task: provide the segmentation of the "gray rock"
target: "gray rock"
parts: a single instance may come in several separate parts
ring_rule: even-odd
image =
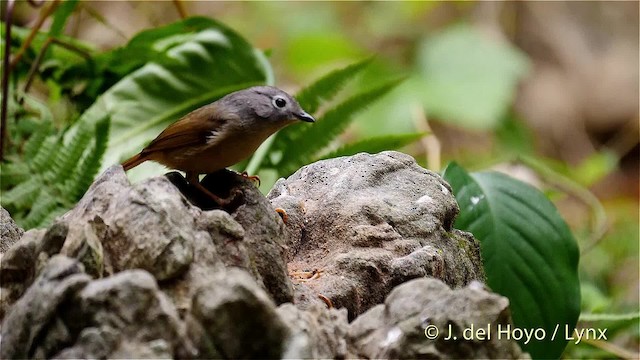
[[[228,170],[208,175],[202,183],[219,196],[237,195],[223,210],[186,183],[182,175],[172,173],[131,185],[119,165],[110,168],[97,179],[80,202],[48,229],[29,231],[0,256],[0,315],[3,319],[0,358],[249,358],[278,358],[417,357],[421,356],[458,357],[470,355],[493,357],[517,357],[520,349],[494,343],[458,343],[459,349],[424,340],[423,330],[414,324],[453,324],[459,330],[470,321],[510,322],[505,300],[473,287],[453,291],[438,281],[402,284],[415,278],[438,277],[451,286],[460,288],[474,279],[483,279],[478,245],[471,235],[451,228],[458,209],[447,185],[439,176],[417,166],[411,157],[392,152],[323,161],[304,168],[285,181],[279,181],[270,195],[270,204],[249,180]],[[285,208],[289,220],[285,225],[271,205]],[[297,277],[292,285],[288,269]],[[424,308],[431,314],[425,321]]]
[[[163,291],[169,295],[182,313],[190,309],[192,296],[196,289],[208,283],[211,274],[224,270],[226,266],[233,266],[247,269],[251,267],[246,246],[243,240],[244,236],[244,230],[229,214],[221,210],[202,211],[196,220],[194,237],[192,244],[194,250],[193,261],[185,273],[180,278],[162,284]]]
[[[174,186],[164,177],[152,178],[132,186],[120,166],[113,166],[105,171],[93,184],[74,209],[64,215],[62,219],[70,224],[83,227],[85,223],[99,221],[107,225],[101,239],[107,269],[109,273],[136,268],[144,269],[150,272],[159,280],[167,280],[180,275],[186,271],[193,257],[193,249],[191,241],[194,237],[194,220],[189,205]],[[83,240],[73,240],[79,242]]]
[[[317,293],[331,299],[334,306],[347,308],[351,319],[382,301],[393,287],[414,278],[428,276],[436,277],[455,287],[463,286],[473,280],[484,280],[478,243],[472,236],[451,228],[459,209],[449,186],[438,174],[422,168],[410,156],[396,152],[384,152],[376,155],[364,154],[320,161],[302,168],[285,180],[279,180],[267,196],[275,207],[283,208],[288,215],[287,234],[289,269],[296,272],[317,270],[318,274],[310,279],[295,280],[296,303],[303,308],[312,303],[320,303]]]
[[[24,233],[24,230],[17,225],[11,217],[10,215],[4,208],[0,207],[0,253],[6,252],[13,244],[19,240]]]
[[[9,306],[21,296],[32,283],[34,279],[48,262],[49,258],[58,253],[65,240],[68,229],[64,223],[55,223],[48,230],[33,229],[26,232],[19,241],[15,243],[4,253],[0,255],[0,320],[4,316]]]
[[[93,184],[79,203],[61,219],[72,228],[64,252],[77,257],[82,252],[88,270],[93,274],[102,271],[108,274],[135,268],[148,270],[159,281],[181,311],[188,310],[193,290],[201,285],[203,275],[221,270],[226,266],[241,267],[250,272],[278,303],[290,301],[293,297],[291,284],[287,276],[286,265],[283,258],[285,235],[281,221],[268,202],[249,180],[231,171],[223,171],[208,175],[202,183],[215,192],[224,192],[226,188],[240,189],[243,194],[224,211],[215,209],[215,205],[187,184],[178,173],[170,173],[164,177],[152,178],[131,186],[121,166],[113,166],[105,171]]]
[[[232,217],[244,229],[243,242],[249,266],[242,266],[257,279],[259,284],[264,287],[278,304],[293,300],[293,288],[288,276],[285,258],[285,250],[286,236],[283,222],[270,203],[252,182],[247,178],[229,170],[223,170],[208,175],[201,181],[202,185],[221,196],[226,197],[234,191],[241,191],[241,196],[227,210]],[[195,200],[202,205],[202,197]],[[203,206],[205,210],[210,203]],[[188,190],[183,191],[188,194]]]
[[[375,306],[354,320],[348,327],[348,344],[351,352],[357,357],[374,358],[492,358],[509,359],[528,358],[528,354],[522,353],[516,341],[497,334],[499,326],[505,328],[511,324],[511,320],[507,298],[488,292],[480,282],[474,282],[462,289],[451,290],[447,285],[436,279],[425,278],[412,280],[396,287],[389,295],[383,304]],[[485,335],[477,333],[478,327],[486,330]],[[429,339],[427,333],[435,336]],[[474,332],[466,330],[474,327]]]
[[[233,212],[233,218],[245,229],[244,242],[247,248],[250,262],[254,264],[256,271],[253,275],[262,283],[278,304],[293,300],[293,286],[288,276],[285,252],[286,236],[283,221],[267,199],[260,192],[256,187],[249,184],[244,192],[244,202],[238,209]]]
[[[261,289],[247,272],[239,269],[230,269],[223,272],[219,272],[211,276],[209,284],[198,289],[194,295],[190,313],[187,318],[188,333],[194,341],[198,351],[198,357],[211,358],[280,358],[283,353],[284,347],[288,334],[288,329],[278,314],[274,303],[265,292]]]
[[[34,277],[39,246],[46,231],[41,229],[33,229],[26,232],[21,239],[10,248],[7,252],[0,254],[1,258],[0,265],[0,284],[4,287],[12,283],[18,283],[24,285],[25,289],[30,285]]]
[[[68,228],[67,224],[60,222],[56,222],[48,228],[43,237],[38,249],[38,253],[43,252],[48,257],[58,254],[63,246],[67,236],[68,232]]]
[[[323,305],[313,305],[307,310],[301,310],[291,303],[287,303],[278,307],[277,312],[287,326],[289,335],[285,345],[282,357],[294,359],[339,359],[347,357],[346,335],[348,326],[346,309],[328,309]]]
[[[31,287],[25,293],[10,309],[2,324],[2,336],[0,340],[0,359],[16,358],[49,357],[71,340],[69,332],[59,318],[62,306],[69,298],[90,281],[90,277],[83,273],[82,265],[76,261],[60,255],[51,258]]]
[[[119,337],[118,332],[115,328],[104,326],[99,328],[95,327],[91,327],[83,329],[78,336],[73,346],[65,348],[55,355],[55,358],[66,359],[77,359],[86,358],[89,354],[95,358],[106,358],[112,351],[113,347],[118,343]]]
[[[347,321],[346,310],[327,309],[326,306],[313,306],[307,311],[299,309],[289,302],[276,308],[274,303],[245,270],[231,268],[208,277],[209,281],[195,293],[191,310],[186,317],[189,337],[193,340],[198,350],[197,357],[212,358],[344,358],[347,353],[346,341]]]
[[[67,238],[60,252],[63,255],[79,260],[84,266],[85,272],[96,278],[102,277],[104,270],[104,253],[101,240],[105,238],[108,229],[100,217],[96,216],[94,219],[85,223],[77,222],[72,222],[68,233]]]
[[[173,304],[159,289],[155,280],[149,273],[143,270],[127,270],[106,278],[92,281],[78,293],[69,306],[75,310],[65,313],[64,320],[72,334],[78,334],[78,340],[71,346],[64,349],[54,357],[71,358],[96,358],[141,357],[152,358],[163,357],[168,358],[185,354],[189,343],[185,336],[184,327]]]

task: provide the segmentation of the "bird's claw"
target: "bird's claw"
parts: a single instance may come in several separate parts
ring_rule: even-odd
[[[260,179],[258,175],[250,175],[245,171],[243,171],[240,175],[254,182],[258,182],[257,183],[258,188],[261,184],[261,183]]]

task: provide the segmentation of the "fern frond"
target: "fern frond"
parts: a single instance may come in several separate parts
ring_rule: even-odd
[[[56,200],[52,196],[45,192],[42,192],[38,197],[34,203],[28,215],[23,220],[21,225],[25,228],[29,228],[29,229],[41,224],[41,222],[59,206]]]
[[[364,60],[334,71],[320,78],[310,85],[303,89],[295,96],[302,108],[311,114],[313,114],[319,109],[320,105],[333,99],[338,92],[346,85],[348,81],[352,80],[364,69],[372,62],[373,58],[368,58]],[[302,124],[294,124],[283,129],[277,133],[274,144],[276,149],[280,150],[287,146],[293,139],[298,138],[300,133],[307,127]]]
[[[283,158],[277,166],[281,171],[282,175],[287,175],[294,171],[299,167],[307,163],[321,150],[325,147],[343,131],[352,122],[354,115],[361,111],[397,86],[403,79],[388,81],[382,85],[372,89],[355,95],[330,110],[312,126],[306,127],[297,138],[293,139],[283,150]]]
[[[343,88],[348,81],[353,79],[356,75],[370,64],[373,58],[369,58],[334,71],[324,76],[297,93],[296,98],[303,109],[311,113],[315,113],[318,109],[321,103],[329,101]]]
[[[3,206],[12,205],[18,208],[26,208],[30,206],[40,193],[42,188],[42,177],[37,175],[32,177],[28,180],[19,184],[10,190],[3,193],[1,200]]]
[[[36,154],[30,163],[30,166],[33,172],[41,174],[51,167],[51,163],[53,159],[54,159],[59,147],[60,140],[58,136],[49,136],[43,141]]]
[[[95,124],[95,131],[94,142],[86,151],[83,158],[65,185],[67,197],[75,202],[80,199],[84,192],[88,189],[100,167],[102,158],[106,151],[108,140],[110,122],[108,118]]]
[[[345,145],[327,154],[320,157],[319,159],[325,159],[343,156],[348,156],[364,152],[373,154],[388,150],[395,150],[412,143],[426,135],[426,133],[408,133],[404,134],[394,134],[372,137],[359,141]]]
[[[17,163],[13,162],[11,163],[3,163],[0,167],[0,181],[3,188],[7,188],[26,180],[30,177],[31,172],[27,163],[21,162]]]
[[[52,167],[52,172],[53,178],[48,180],[52,183],[57,183],[61,182],[69,176],[77,165],[93,136],[93,131],[85,122],[66,144],[58,151]]]
[[[31,114],[33,114],[35,118],[39,119],[38,121],[42,124],[53,124],[54,118],[53,114],[46,103],[41,101],[35,97],[28,94],[29,93],[20,92],[20,98],[24,100],[24,105],[19,107],[27,110]]]
[[[34,131],[26,142],[23,148],[24,161],[29,161],[33,159],[36,155],[43,144],[43,143],[48,136],[51,135],[51,123],[45,122],[39,126],[37,130]]]
[[[65,207],[58,205],[58,206],[49,212],[46,217],[41,220],[40,223],[34,225],[35,228],[41,228],[49,226],[56,218],[66,213],[69,209]]]

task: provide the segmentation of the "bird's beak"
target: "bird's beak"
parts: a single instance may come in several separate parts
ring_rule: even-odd
[[[295,114],[296,118],[303,121],[312,123],[316,121],[314,117],[303,111],[301,113]]]

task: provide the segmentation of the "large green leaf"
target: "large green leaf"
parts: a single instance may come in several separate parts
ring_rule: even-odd
[[[290,39],[287,44],[287,47],[283,50],[286,54],[290,70],[299,74],[303,74],[308,72],[318,66],[333,62],[342,61],[351,61],[362,57],[364,53],[357,43],[351,40],[341,32],[336,32],[320,31],[322,32],[304,33],[298,34]]]
[[[451,184],[460,208],[460,214],[455,224],[456,228],[471,232],[481,243],[482,253],[488,284],[493,290],[509,298],[515,327],[522,329],[542,329],[546,332],[544,340],[533,339],[525,345],[524,338],[519,344],[535,358],[559,358],[566,344],[565,325],[572,331],[578,318],[580,310],[580,292],[577,268],[579,257],[577,244],[568,227],[550,201],[537,189],[503,174],[494,172],[468,173],[454,162],[444,170],[444,178]],[[556,336],[552,339],[555,330]]]
[[[169,25],[175,32],[159,30],[147,39],[153,42],[153,48],[164,53],[166,58],[161,63],[150,62],[122,79],[102,95],[81,117],[75,127],[83,123],[98,123],[106,118],[110,120],[109,142],[102,169],[119,162],[141,150],[143,146],[160,133],[165,127],[193,109],[214,101],[230,92],[254,85],[272,82],[271,69],[263,54],[255,49],[236,33],[214,20],[203,18],[190,18],[182,22],[195,23],[194,27]],[[66,136],[67,141],[73,133],[73,129]]]
[[[469,26],[463,25],[456,25],[425,40],[419,48],[417,63],[424,83],[422,95],[428,114],[442,120],[452,122],[472,129],[493,129],[503,117],[514,98],[517,83],[528,71],[528,59],[518,50],[506,42],[497,41],[486,36]]]

